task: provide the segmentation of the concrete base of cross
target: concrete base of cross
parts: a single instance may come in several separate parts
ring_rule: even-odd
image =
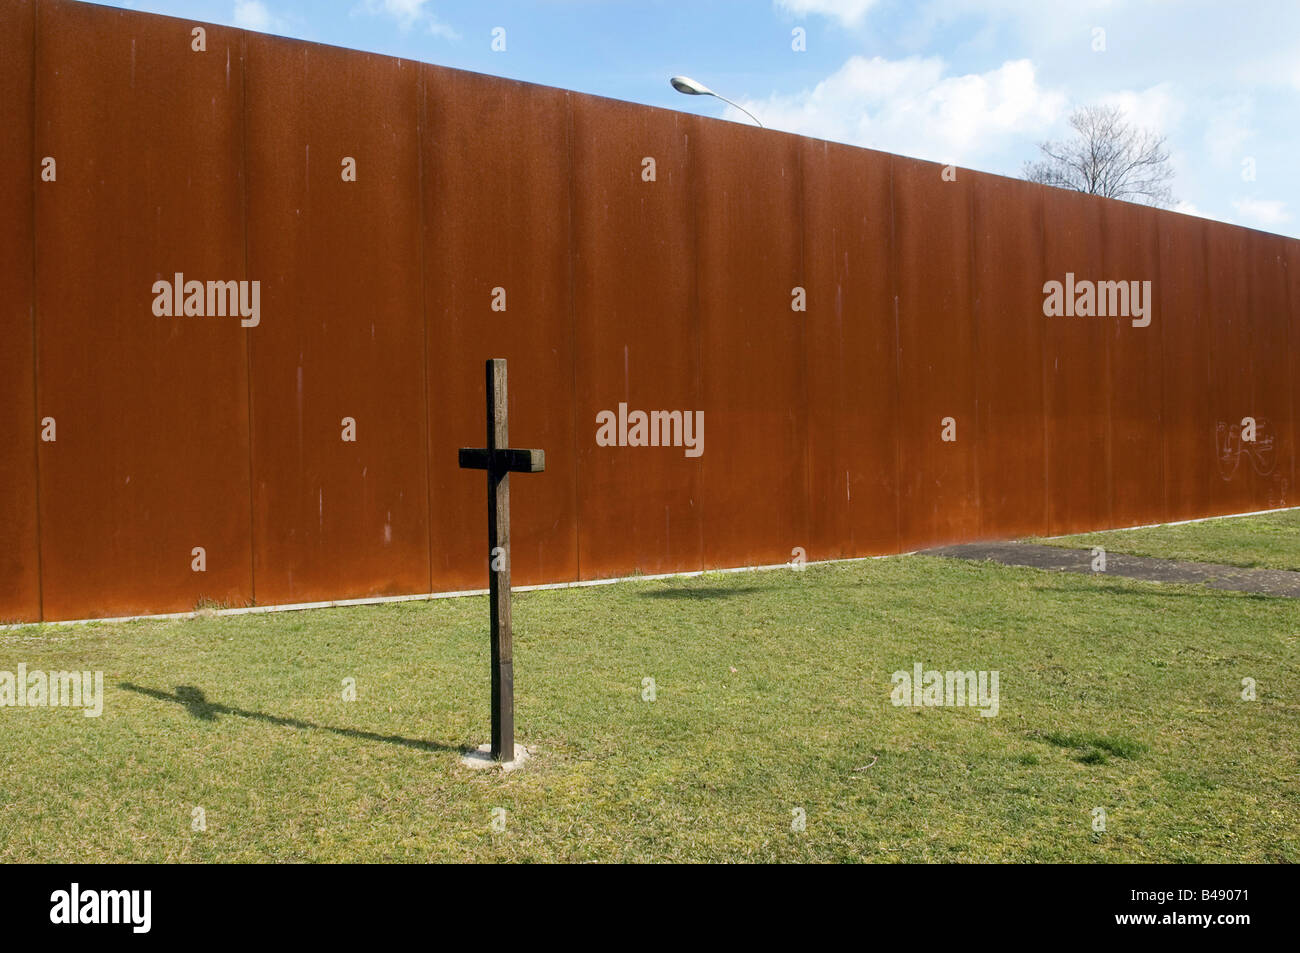
[[[462,764],[472,769],[485,769],[499,766],[503,772],[509,772],[521,767],[531,754],[527,747],[516,743],[514,747],[514,755],[512,760],[506,761],[498,761],[492,758],[490,744],[482,744],[474,750],[466,752],[462,757]]]

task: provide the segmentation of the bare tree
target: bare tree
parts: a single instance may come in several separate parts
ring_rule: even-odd
[[[1040,144],[1044,159],[1024,163],[1023,177],[1032,182],[1161,207],[1171,206],[1173,198],[1169,183],[1174,175],[1164,137],[1136,127],[1126,120],[1122,110],[1114,106],[1087,106],[1075,110],[1069,121],[1076,134],[1073,138],[1060,142],[1047,141]]]

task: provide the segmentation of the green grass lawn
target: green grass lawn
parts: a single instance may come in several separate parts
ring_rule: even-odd
[[[1233,517],[1179,525],[1164,525],[1140,529],[1099,532],[1032,541],[1069,548],[1103,547],[1109,552],[1163,558],[1209,562],[1242,567],[1300,570],[1300,509],[1291,509],[1257,516]]]
[[[103,669],[107,700],[98,720],[69,709],[0,709],[0,861],[1227,861],[1300,861],[1300,601],[916,556],[873,561],[519,594],[515,598],[518,735],[538,753],[522,770],[506,775],[465,769],[459,751],[488,736],[486,598],[265,614],[0,631],[0,669]],[[1000,712],[988,719],[972,708],[909,708],[890,705],[892,671],[925,667],[1000,671]],[[1245,676],[1257,680],[1257,701],[1240,698]],[[191,830],[194,807],[206,811],[206,831]],[[341,698],[346,677],[356,678],[357,701]],[[657,681],[656,701],[641,699],[646,677]],[[505,808],[506,831],[491,830],[495,808]],[[1092,830],[1096,807],[1107,812],[1107,831]],[[795,808],[806,811],[806,831],[791,830]]]

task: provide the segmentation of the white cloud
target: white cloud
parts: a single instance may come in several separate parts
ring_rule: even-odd
[[[1266,227],[1282,225],[1290,221],[1292,217],[1286,210],[1286,204],[1281,201],[1245,198],[1232,201],[1233,207],[1244,222]]]
[[[1242,58],[1236,65],[1235,78],[1237,86],[1281,87],[1289,87],[1300,91],[1300,46],[1279,52],[1252,50],[1250,56]]]
[[[1164,82],[1140,91],[1125,90],[1100,96],[1098,100],[1101,104],[1117,106],[1123,111],[1127,120],[1136,126],[1159,135],[1168,135],[1181,121],[1185,112],[1185,107],[1181,99],[1175,94],[1171,83]]]
[[[453,28],[436,17],[432,12],[425,9],[430,0],[364,0],[362,9],[367,13],[373,15],[386,15],[395,20],[402,31],[408,31],[418,24],[426,24],[430,33],[452,40],[460,40],[460,35]]]
[[[373,13],[383,13],[396,19],[400,27],[404,30],[410,29],[421,16],[422,8],[428,0],[366,0],[367,11]]]
[[[855,56],[810,91],[743,102],[766,125],[788,131],[939,161],[957,161],[969,165],[974,157],[996,155],[1012,141],[1046,131],[1067,106],[1064,94],[1038,86],[1033,64],[1027,60],[1006,61],[998,68],[979,74],[946,75],[942,59],[911,57],[899,61]]]
[[[876,4],[877,0],[774,0],[777,6],[797,16],[806,16],[810,14],[818,14],[836,19],[846,26],[855,26],[859,24],[867,12]]]
[[[428,26],[429,32],[434,35],[442,37],[449,40],[458,40],[462,37],[454,28],[434,17],[430,16]]]
[[[1245,151],[1246,142],[1253,134],[1250,119],[1254,103],[1249,96],[1237,95],[1220,102],[1206,120],[1205,141],[1208,153],[1217,166],[1237,165]]]
[[[259,0],[235,0],[233,21],[236,26],[246,29],[264,32],[268,31],[274,26],[274,20],[267,6]]]

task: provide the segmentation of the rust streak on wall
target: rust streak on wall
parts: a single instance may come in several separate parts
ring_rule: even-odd
[[[3,80],[0,213],[11,226],[0,238],[0,619],[55,619],[192,609],[197,603],[279,603],[481,587],[485,564],[483,475],[458,469],[456,448],[483,444],[483,359],[509,360],[511,441],[547,450],[546,473],[514,485],[513,579],[521,584],[891,553],[964,540],[1079,531],[1293,505],[1300,377],[1300,241],[1214,222],[817,140],[385,57],[61,0],[27,0],[0,9],[0,76]],[[155,281],[260,281],[260,322],[245,328],[237,315],[155,314]],[[1072,282],[1151,281],[1151,325],[1135,328],[1129,315],[1046,315],[1045,285]],[[703,413],[703,453],[649,439],[633,415]],[[621,408],[629,430],[598,441],[598,418]],[[57,180],[40,181],[42,156],[57,159]],[[45,416],[56,419],[57,441],[38,439]]]

